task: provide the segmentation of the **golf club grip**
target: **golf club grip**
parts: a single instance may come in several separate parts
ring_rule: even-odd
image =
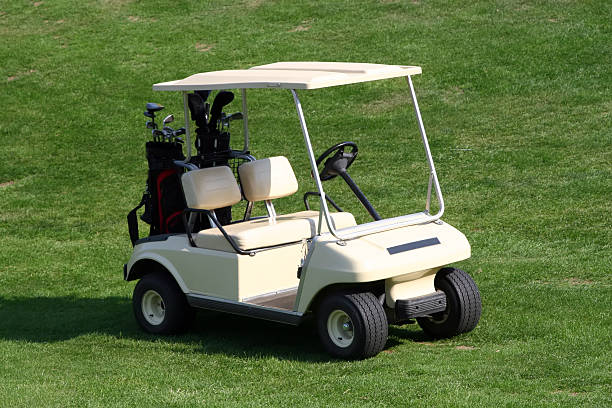
[[[216,127],[217,122],[220,118],[222,111],[223,107],[232,102],[234,98],[234,93],[227,91],[222,91],[217,94],[214,100],[212,105],[209,123],[208,122],[209,127]]]

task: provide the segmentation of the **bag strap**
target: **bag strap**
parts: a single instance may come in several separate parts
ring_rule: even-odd
[[[147,193],[145,192],[142,198],[140,203],[133,209],[129,212],[127,216],[128,228],[130,239],[132,243],[133,247],[139,238],[138,224],[136,212],[146,203]]]

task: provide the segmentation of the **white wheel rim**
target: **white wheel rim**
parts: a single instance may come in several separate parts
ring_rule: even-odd
[[[165,305],[162,298],[159,293],[154,290],[148,290],[143,295],[141,304],[143,316],[148,323],[152,325],[158,325],[162,323],[165,317]]]
[[[354,335],[353,323],[349,316],[343,310],[334,310],[328,315],[327,326],[328,334],[333,343],[341,348],[345,348],[351,345],[353,341]]]
[[[441,324],[445,322],[448,318],[449,315],[447,311],[443,311],[441,315],[435,314],[437,316],[432,316],[428,318],[430,321],[436,324]]]

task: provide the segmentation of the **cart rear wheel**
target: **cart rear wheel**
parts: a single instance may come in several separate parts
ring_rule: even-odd
[[[142,311],[144,319],[151,325],[158,325],[162,323],[165,317],[165,304],[160,294],[153,289],[149,289],[143,294],[141,304]]]
[[[134,290],[133,297],[133,308],[136,319],[142,328],[150,333],[161,334],[165,334],[176,333],[184,330],[192,320],[194,313],[193,309],[188,305],[186,298],[176,282],[169,274],[161,272],[155,272],[144,276],[137,284]]]
[[[333,356],[345,359],[361,359],[375,356],[384,348],[388,334],[388,324],[385,312],[379,301],[371,292],[349,294],[334,294],[324,299],[319,306],[317,313],[317,323],[319,335],[322,343],[327,352]]]
[[[429,317],[425,317],[417,318],[418,323],[425,332],[431,336],[441,338],[450,337],[473,330],[476,326],[480,318],[481,312],[481,299],[479,291],[471,276],[462,270],[454,268],[444,268],[437,272],[434,282],[436,289],[442,290],[446,295],[447,301],[447,307],[444,312],[436,313]]]

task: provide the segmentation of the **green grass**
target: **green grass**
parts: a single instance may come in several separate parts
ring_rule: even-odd
[[[0,0],[0,89],[2,117],[0,129],[0,406],[456,406],[612,406],[612,281],[610,277],[612,226],[610,213],[612,190],[612,64],[611,3],[606,1],[358,1],[299,2],[283,1],[217,1],[43,0],[39,2]],[[423,74],[414,80],[447,206],[445,220],[463,230],[472,244],[472,258],[458,265],[473,274],[483,297],[483,319],[473,332],[445,341],[431,341],[416,326],[392,326],[385,352],[367,361],[345,362],[329,359],[321,349],[312,325],[295,328],[214,313],[201,313],[193,330],[187,335],[161,338],[142,333],[132,316],[130,298],[134,284],[122,282],[122,265],[131,255],[124,215],[139,201],[145,179],[144,143],[147,139],[142,112],[145,102],[158,101],[182,120],[179,95],[151,92],[151,84],[210,70],[247,67],[279,60],[359,61],[423,66]],[[316,153],[343,139],[357,141],[361,153],[350,172],[384,217],[421,209],[426,186],[422,149],[404,81],[389,81],[301,93]],[[289,93],[265,91],[249,93],[253,153],[259,158],[283,153],[291,159],[300,181],[300,193],[312,189],[298,123]],[[325,187],[364,222],[368,217],[336,179]],[[282,211],[298,211],[301,201],[297,195],[278,204]]]

